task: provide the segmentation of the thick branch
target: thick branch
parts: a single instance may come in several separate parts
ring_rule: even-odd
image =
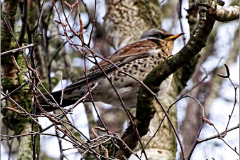
[[[239,19],[239,5],[236,5],[230,6],[227,8],[217,5],[216,8],[210,8],[207,12],[208,16],[218,21],[223,22],[231,21]]]
[[[210,33],[214,24],[215,20],[209,18],[205,21],[200,21],[195,30],[191,38],[184,48],[177,54],[158,66],[150,73],[148,75],[144,81],[145,84],[155,93],[157,93],[159,89],[158,87],[162,82],[164,80],[171,74],[174,73],[178,69],[186,64],[188,64],[201,50],[206,44],[208,36]],[[147,129],[148,131],[148,126],[152,116],[154,115],[154,113],[152,114],[153,109],[151,105],[147,106],[145,105],[150,104],[151,104],[153,97],[150,92],[149,92],[143,87],[142,86],[139,93],[136,118],[139,120],[139,125],[137,126],[141,126],[141,130],[145,132],[143,135],[146,134]],[[217,16],[218,11],[214,12],[217,14],[214,16],[220,18]],[[222,9],[224,9],[223,8],[219,6],[216,8]],[[212,12],[211,16],[215,15]],[[142,135],[140,130],[139,132],[141,136]],[[147,123],[146,120],[150,120]],[[143,128],[144,125],[147,128]],[[239,14],[239,9],[238,11],[238,16]],[[232,20],[236,20],[234,19],[232,18]],[[231,8],[233,7],[228,7]]]

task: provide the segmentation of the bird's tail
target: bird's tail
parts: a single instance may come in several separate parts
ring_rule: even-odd
[[[53,92],[49,94],[45,94],[41,95],[38,96],[38,100],[41,106],[44,110],[48,112],[53,111],[57,109],[59,109],[59,107],[65,107],[75,103],[76,101],[77,100],[65,99],[60,98],[62,97],[62,90],[54,92]],[[38,107],[37,112],[40,112],[41,109],[39,108]],[[45,98],[42,97],[44,96]]]

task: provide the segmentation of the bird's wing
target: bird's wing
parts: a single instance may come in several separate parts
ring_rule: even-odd
[[[141,40],[134,43],[128,45],[122,48],[114,53],[109,57],[108,58],[109,60],[117,65],[119,65],[119,63],[122,65],[139,58],[143,58],[148,56],[149,54],[149,52],[148,51],[156,48],[161,46],[159,44],[161,40],[157,39],[144,39],[146,40]],[[102,61],[98,64],[103,68],[108,66],[109,65],[115,68],[113,65],[106,61]],[[100,68],[96,65],[89,70],[90,71],[91,71],[99,69]]]
[[[155,49],[156,48],[161,47],[162,43],[162,41],[158,39],[144,39],[146,40],[141,40],[134,43],[128,45],[120,49],[114,53],[113,53],[110,57],[106,58],[117,66],[120,67],[125,64],[129,62],[133,61],[136,59],[143,58],[149,56],[149,50]],[[99,66],[97,65],[95,65],[90,69],[88,71],[87,77],[90,82],[93,79],[102,75],[104,75],[102,71],[99,67],[100,66],[106,72],[104,73],[108,73],[117,68],[109,62],[105,61],[101,61],[99,64]],[[76,87],[77,86],[79,86],[79,84],[85,82],[86,77],[84,76],[82,76],[82,77],[72,84],[68,86],[65,90],[70,90]]]

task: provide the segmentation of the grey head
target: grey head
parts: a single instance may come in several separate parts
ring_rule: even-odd
[[[168,37],[173,36],[174,35],[161,28],[152,28],[148,30],[141,36],[141,39],[154,38],[160,39],[164,39]]]

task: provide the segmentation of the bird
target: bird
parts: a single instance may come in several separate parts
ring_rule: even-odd
[[[91,87],[96,85],[91,93],[94,101],[98,101],[120,107],[123,107],[116,93],[117,91],[127,108],[132,108],[136,106],[137,102],[137,97],[139,89],[142,85],[136,80],[143,81],[148,74],[158,65],[165,60],[170,56],[173,48],[174,41],[184,33],[174,35],[167,31],[161,28],[151,28],[144,33],[139,40],[133,43],[129,44],[122,48],[118,50],[110,56],[108,57],[108,61],[102,60],[99,65],[95,65],[88,70],[87,74],[68,86],[63,90],[51,93],[53,97],[59,105],[49,105],[54,103],[53,99],[51,98],[49,94],[44,94],[45,98],[42,97],[42,95],[38,96],[38,100],[42,107],[47,111],[52,111],[59,108],[58,106],[63,107],[68,106],[73,104],[86,94],[88,91],[88,83]],[[165,91],[171,82],[172,76],[171,74],[159,87],[160,89],[157,96],[161,96]],[[119,69],[127,73],[137,79],[135,79],[129,76],[124,73],[119,71]],[[92,101],[89,95],[83,101]],[[99,67],[99,66],[104,70],[106,74],[106,76]],[[108,62],[109,60],[116,65],[114,65]],[[111,84],[113,84],[116,89],[116,91],[114,89]],[[87,84],[86,76],[88,80]]]

